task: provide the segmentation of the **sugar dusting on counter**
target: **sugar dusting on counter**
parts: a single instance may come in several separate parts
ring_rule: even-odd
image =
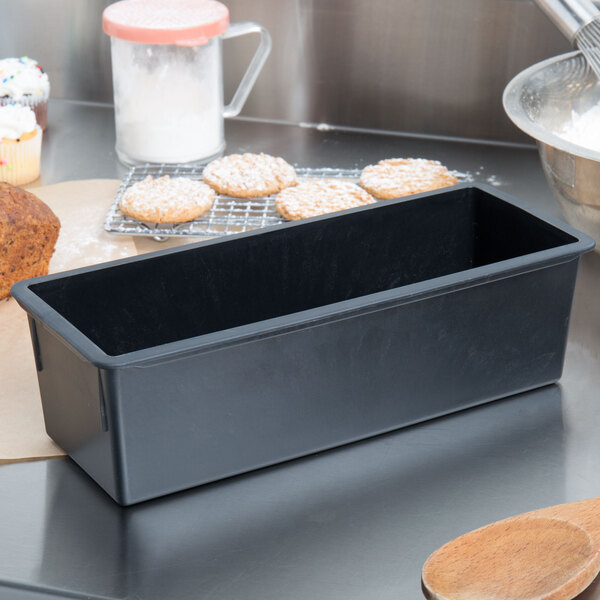
[[[496,175],[492,174],[486,177],[483,175],[484,167],[480,165],[479,169],[473,172],[469,171],[463,172],[455,170],[451,171],[456,177],[460,183],[469,183],[484,182],[495,187],[499,187],[503,185],[503,183]]]
[[[571,116],[571,120],[557,133],[561,138],[591,150],[600,151],[600,105],[597,105],[581,113],[572,110]]]

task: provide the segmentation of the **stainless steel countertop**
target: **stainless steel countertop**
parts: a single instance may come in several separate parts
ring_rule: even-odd
[[[600,254],[591,253],[582,257],[573,310],[564,374],[560,383],[362,442],[129,508],[118,507],[68,458],[0,466],[0,599],[83,598],[165,600],[170,599],[255,600],[360,599],[420,599],[420,569],[428,554],[453,537],[494,520],[547,505],[600,495],[600,435],[600,301]],[[346,132],[235,120],[226,124],[227,152],[264,151],[281,155],[299,166],[358,167],[389,156],[425,156],[439,159],[452,168],[471,172],[475,181],[490,183],[558,217],[559,210],[545,181],[534,148]],[[50,128],[45,138],[41,184],[76,179],[121,177],[126,171],[116,162],[111,108],[54,101],[50,107]],[[580,599],[600,599],[598,580]]]

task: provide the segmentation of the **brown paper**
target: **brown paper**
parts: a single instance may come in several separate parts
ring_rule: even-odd
[[[55,185],[30,188],[32,192],[49,205],[61,221],[61,229],[55,252],[50,263],[50,272],[53,273],[192,242],[194,238],[179,238],[160,243],[150,238],[127,236],[108,233],[103,228],[105,217],[119,187],[120,181],[99,179],[60,183]],[[11,297],[0,301],[0,463],[29,460],[64,455],[63,451],[55,445],[45,432],[38,384],[26,314]]]

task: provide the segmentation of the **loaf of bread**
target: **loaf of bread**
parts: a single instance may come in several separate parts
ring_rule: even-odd
[[[20,188],[7,183],[0,183],[0,299],[9,296],[11,286],[17,281],[47,274],[50,259],[54,251],[60,228],[60,221],[48,206],[33,194]]]

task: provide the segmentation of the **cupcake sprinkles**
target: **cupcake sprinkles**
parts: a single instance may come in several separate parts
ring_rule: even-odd
[[[0,59],[0,106],[15,104],[27,106],[33,110],[38,124],[45,130],[47,123],[47,105],[50,89],[48,76],[36,61],[25,56],[20,58],[12,58]]]

